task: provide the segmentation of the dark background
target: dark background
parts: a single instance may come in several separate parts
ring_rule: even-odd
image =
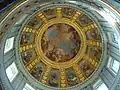
[[[21,1],[21,0],[0,0],[0,12],[4,11],[5,10],[5,8],[8,8],[11,4],[15,3],[15,1]],[[108,0],[108,1],[111,1],[113,5],[114,4],[115,6],[119,6],[120,7],[120,0]],[[116,2],[114,3],[114,2]],[[117,4],[116,4],[117,3]],[[119,4],[119,5],[118,5]]]
[[[0,0],[0,13],[2,11],[10,5],[14,3],[15,1],[19,1],[17,0]]]

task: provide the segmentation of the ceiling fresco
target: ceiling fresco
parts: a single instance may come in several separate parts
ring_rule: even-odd
[[[46,8],[36,13],[36,15],[30,19],[26,25],[24,27],[21,33],[19,47],[20,55],[24,65],[26,69],[37,81],[49,86],[58,88],[62,88],[71,87],[82,83],[91,78],[92,76],[99,67],[100,61],[101,63],[102,47],[102,40],[100,34],[99,29],[96,23],[82,11],[69,7],[65,6],[67,7],[54,7]]]
[[[43,52],[45,56],[46,56],[51,60],[57,62],[65,62],[70,60],[75,57],[79,50],[80,46],[80,39],[78,33],[70,26],[62,23],[58,23],[58,24],[53,25],[50,27],[48,27],[48,31],[47,29],[43,35],[41,43]]]

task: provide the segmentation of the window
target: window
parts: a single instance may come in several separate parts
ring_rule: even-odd
[[[115,74],[118,72],[120,64],[120,61],[119,63],[116,59],[115,61],[112,57],[109,57],[109,59],[108,68]]]
[[[94,90],[108,90],[108,88],[103,82],[100,78],[93,86]]]
[[[118,72],[120,63],[118,61],[114,60],[113,61],[111,64],[111,68],[116,74]]]
[[[97,87],[97,90],[108,90],[107,86],[103,83],[101,85]]]
[[[116,14],[114,14],[109,10],[106,8],[104,8],[104,11],[108,14],[109,14],[112,19],[116,22],[119,22],[119,19],[114,15]]]
[[[14,62],[6,69],[6,73],[8,77],[8,78],[10,81],[11,82],[12,82],[14,78],[15,78],[18,73],[18,71],[15,63]]]
[[[7,39],[5,45],[4,53],[8,52],[9,51],[13,48],[14,38],[15,37],[10,37],[12,38]]]
[[[97,12],[103,16],[110,24],[115,25],[116,22],[119,22],[119,19],[110,11],[108,10],[110,9],[104,8],[104,10],[98,11]]]
[[[30,85],[26,83],[23,89],[24,90],[36,90],[30,86]]]
[[[118,37],[116,33],[114,33],[113,36],[113,42],[118,43]]]
[[[15,23],[17,25],[22,24],[22,23],[25,19],[27,16],[27,14],[23,14],[25,15],[22,15],[21,19]]]

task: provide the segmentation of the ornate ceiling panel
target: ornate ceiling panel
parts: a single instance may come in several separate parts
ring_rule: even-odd
[[[21,33],[19,47],[20,47],[19,51],[24,65],[26,69],[37,81],[49,86],[60,88],[63,88],[75,86],[75,85],[80,84],[91,78],[98,68],[101,61],[102,47],[102,41],[97,24],[88,16],[82,11],[69,7],[65,6],[67,7],[54,7],[46,8],[36,13],[36,15],[30,19],[26,25],[24,27]]]

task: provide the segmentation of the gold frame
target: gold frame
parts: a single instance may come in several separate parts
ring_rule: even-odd
[[[65,18],[53,18],[55,19],[48,20],[46,24],[45,22],[39,29],[38,32],[40,32],[36,35],[35,39],[36,43],[35,45],[36,45],[35,51],[36,49],[37,54],[42,62],[44,62],[46,65],[51,67],[54,68],[58,69],[63,68],[67,68],[71,67],[76,63],[77,63],[82,59],[84,55],[86,50],[86,45],[87,47],[86,42],[86,38],[85,34],[81,29],[80,25],[75,22],[74,23],[71,19]],[[44,33],[47,29],[48,27],[52,25],[56,24],[58,23],[62,23],[67,24],[71,26],[77,31],[79,36],[80,36],[81,43],[80,48],[76,56],[72,59],[70,61],[64,62],[59,63],[58,61],[58,63],[51,60],[45,56],[42,50],[41,45],[41,40]]]

